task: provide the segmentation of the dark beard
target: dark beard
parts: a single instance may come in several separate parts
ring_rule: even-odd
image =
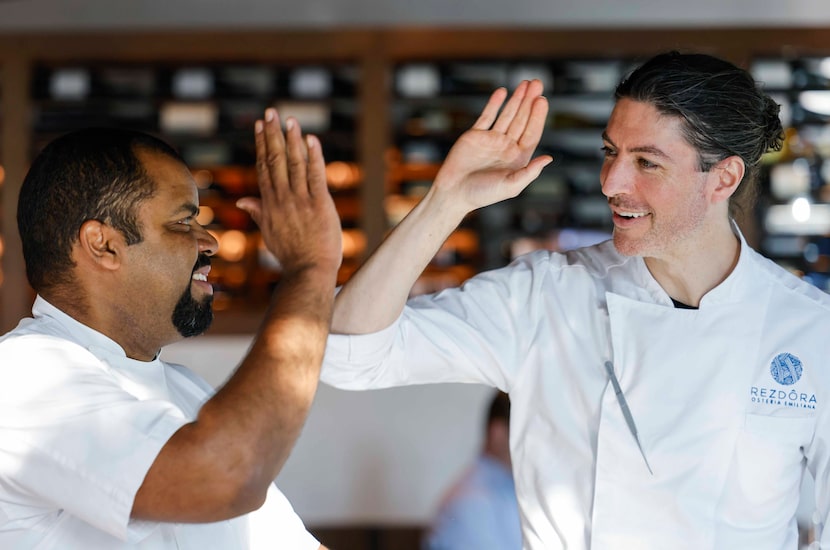
[[[212,304],[213,296],[206,296],[202,302],[198,302],[193,297],[189,286],[182,295],[176,305],[172,317],[172,323],[179,333],[184,337],[190,337],[199,335],[206,331],[212,323],[213,317]]]
[[[190,285],[183,293],[176,305],[172,317],[172,323],[179,333],[185,338],[199,335],[206,331],[212,323],[213,318],[212,303],[213,299],[212,295],[207,296],[200,302],[193,298]],[[194,271],[205,265],[210,265],[210,258],[201,253],[193,270]]]

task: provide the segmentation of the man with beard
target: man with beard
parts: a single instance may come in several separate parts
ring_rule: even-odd
[[[502,109],[506,91],[496,91],[475,125],[455,143],[428,193],[337,295],[322,381],[344,388],[359,389],[439,382],[491,384],[511,395],[510,447],[525,549],[784,549],[798,546],[796,517],[802,478],[807,470],[814,476],[820,547],[830,547],[830,499],[830,297],[751,250],[733,219],[742,197],[752,193],[765,151],[780,148],[783,135],[778,106],[744,70],[710,55],[669,53],[658,55],[636,68],[616,89],[614,108],[598,146],[605,156],[598,178],[613,220],[613,240],[561,254],[542,250],[523,256],[509,266],[473,277],[460,288],[407,300],[409,290],[444,240],[470,210],[519,194],[551,158],[532,156],[548,109],[539,82],[523,83]]]
[[[28,277],[37,294],[32,315],[0,340],[0,548],[91,549],[320,548],[273,482],[300,431],[316,389],[341,253],[339,220],[327,187],[319,141],[311,135],[304,141],[296,120],[288,119],[284,135],[276,112],[270,109],[254,128],[261,199],[246,198],[238,204],[257,221],[265,244],[284,268],[272,304],[248,353],[226,384],[211,397],[213,389],[186,368],[160,360],[161,346],[206,331],[211,321],[210,258],[218,242],[197,222],[198,190],[183,160],[167,144],[145,134],[118,129],[88,129],[61,136],[46,147],[34,161],[19,194],[18,220]]]

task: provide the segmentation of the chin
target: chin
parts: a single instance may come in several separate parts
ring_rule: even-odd
[[[172,317],[172,323],[182,337],[190,337],[199,335],[205,332],[211,325],[213,318],[212,304],[213,296],[208,296],[200,300],[195,300],[188,291],[181,298],[175,308]]]
[[[613,236],[613,241],[617,252],[625,256],[638,256],[642,255],[642,244],[639,240],[620,235],[620,233],[615,230]]]

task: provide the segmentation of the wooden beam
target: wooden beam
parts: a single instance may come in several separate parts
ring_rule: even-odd
[[[57,62],[98,60],[124,62],[147,62],[160,61],[179,62],[191,60],[206,63],[231,61],[240,63],[261,61],[274,62],[334,62],[353,59],[367,51],[372,39],[371,34],[353,30],[339,31],[268,30],[256,31],[196,31],[184,31],[108,32],[25,33],[0,35],[0,51],[10,55],[20,52],[38,61]]]
[[[530,58],[644,56],[668,49],[699,50],[731,57],[767,55],[826,55],[830,49],[830,27],[618,28],[610,27],[560,28],[391,27],[387,28],[352,28],[343,30],[295,29],[128,31],[124,32],[98,31],[52,33],[34,32],[0,34],[0,59],[22,55],[45,62],[104,60],[127,62],[156,61],[242,62],[246,61],[291,62],[336,61],[351,60],[378,54],[395,61],[414,59],[433,60],[466,58],[490,59],[524,57]]]
[[[390,62],[385,57],[381,41],[363,56],[360,69],[358,100],[360,113],[357,128],[359,148],[359,163],[362,167],[364,176],[361,188],[361,227],[367,238],[367,253],[372,251],[380,244],[387,230],[386,216],[384,208],[384,198],[386,194],[386,167],[385,156],[390,144],[390,85],[391,73]]]
[[[2,66],[2,101],[0,108],[2,115],[2,160],[5,171],[5,180],[0,190],[2,205],[2,233],[4,248],[2,263],[4,278],[0,291],[2,306],[0,310],[0,334],[13,328],[22,317],[30,313],[32,294],[25,275],[25,268],[16,221],[17,200],[22,181],[28,168],[28,157],[31,138],[30,103],[29,97],[30,65],[26,58],[16,57],[6,60]]]

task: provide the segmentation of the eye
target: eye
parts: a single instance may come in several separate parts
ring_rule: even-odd
[[[648,169],[658,168],[659,166],[656,164],[647,159],[641,157],[638,160],[639,165],[643,168]]]
[[[177,221],[176,225],[181,227],[184,230],[189,230],[195,220],[195,216],[189,216],[185,218]]]
[[[603,155],[607,158],[616,156],[617,152],[609,146],[605,145],[601,148]]]

